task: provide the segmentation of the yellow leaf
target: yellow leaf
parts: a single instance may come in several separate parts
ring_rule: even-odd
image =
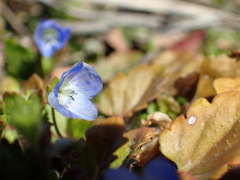
[[[240,93],[240,78],[220,78],[216,79],[213,83],[213,85],[217,93],[217,94],[228,91],[239,91]]]
[[[153,63],[165,67],[165,72],[164,82],[162,87],[162,91],[164,91],[164,95],[165,94],[173,96],[176,95],[176,90],[174,86],[175,81],[179,78],[184,77],[194,72],[199,72],[199,68],[203,60],[202,56],[197,55],[193,53],[189,53],[185,52],[183,53],[171,51],[165,51],[157,56],[154,60]]]
[[[190,107],[185,118],[183,115],[176,118],[171,125],[170,129],[167,129],[162,132],[159,139],[160,143],[160,149],[163,154],[177,164],[179,171],[187,172],[199,179],[215,179],[221,177],[227,170],[227,165],[235,165],[240,162],[240,106],[240,92],[229,91],[218,95],[214,98],[212,103],[210,103],[204,98],[197,99]]]
[[[157,65],[152,66],[147,64],[143,64],[133,68],[128,75],[121,73],[111,80],[107,88],[106,87],[100,96],[99,110],[103,113],[109,116],[118,115],[125,116],[131,116],[133,112],[147,107],[147,102],[152,101],[156,97],[160,90],[159,86],[163,79],[161,75],[163,72],[163,68],[160,66],[155,66]]]
[[[240,62],[235,60],[236,59],[231,58],[226,55],[221,55],[217,57],[213,56],[204,60],[201,66],[200,71],[200,75],[198,84],[197,89],[195,95],[195,99],[199,97],[208,97],[216,95],[216,92],[213,86],[213,81],[218,78],[224,77],[233,78],[240,77]]]

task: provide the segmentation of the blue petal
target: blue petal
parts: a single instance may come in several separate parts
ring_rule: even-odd
[[[84,119],[90,121],[95,120],[97,117],[98,112],[96,108],[93,103],[90,100],[74,98],[76,99],[70,103],[67,100],[66,104],[61,105],[59,102],[58,98],[54,92],[51,92],[48,97],[48,99],[49,105],[56,109],[59,112],[64,116],[67,117],[74,119],[78,119],[79,118]]]
[[[62,82],[65,87],[65,89],[68,88],[75,91],[83,96],[87,99],[91,99],[97,95],[102,89],[102,81],[100,77],[96,71],[93,67],[85,63],[82,63],[82,67],[81,64],[77,63],[72,69],[65,74],[65,78],[63,82]],[[81,69],[81,70],[78,69],[82,68]]]
[[[120,168],[118,169],[111,169],[107,170],[106,174],[105,175],[104,180],[141,180],[137,175],[128,171],[128,170],[124,168]]]
[[[148,164],[147,165],[144,169],[143,179],[146,180],[179,180],[179,178],[177,174],[176,169],[174,169],[174,167],[170,165],[170,162],[164,159],[154,159]]]
[[[70,36],[70,29],[68,28],[62,29],[58,23],[56,21],[52,20],[41,20],[36,29],[34,33],[34,40],[38,47],[42,55],[47,58],[51,57],[56,51],[62,49],[69,38]],[[42,35],[46,29],[51,29],[55,31],[57,35],[58,36],[54,39],[54,43],[48,44],[42,37]]]
[[[38,46],[40,51],[43,57],[44,56],[45,58],[49,58],[53,56],[57,49],[56,50],[55,46],[49,45],[42,41],[40,41],[39,43],[38,41]]]
[[[59,44],[61,46],[57,48],[62,49],[63,48],[65,44],[68,40],[70,36],[71,30],[70,28],[64,28],[66,29],[62,29],[61,33],[60,31],[59,41],[63,43]]]
[[[69,117],[75,119],[79,118],[87,120],[95,120],[97,117],[97,113],[98,113],[96,108],[90,100],[92,98],[99,93],[102,89],[102,83],[101,79],[93,67],[85,63],[80,62],[75,64],[72,68],[64,73],[63,74],[58,84],[54,88],[48,97],[48,104],[54,108],[64,116]],[[76,95],[70,96],[64,91],[72,91],[76,92]]]

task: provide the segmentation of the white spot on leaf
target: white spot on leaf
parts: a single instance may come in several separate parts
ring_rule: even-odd
[[[192,125],[196,123],[197,119],[197,117],[195,116],[190,116],[188,119],[188,124]]]

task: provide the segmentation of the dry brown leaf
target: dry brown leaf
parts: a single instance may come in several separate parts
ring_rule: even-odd
[[[128,144],[130,152],[129,159],[133,159],[137,161],[138,163],[138,165],[143,166],[150,160],[159,153],[159,151],[158,146],[159,148],[158,137],[159,133],[157,130],[155,133],[155,128],[142,127],[128,132],[124,134],[124,138],[125,137],[129,139]]]
[[[174,84],[178,91],[178,95],[179,95],[188,99],[189,100],[191,100],[193,97],[195,93],[199,77],[199,73],[195,72],[192,73],[183,78],[181,78],[177,79],[175,83]]]
[[[46,105],[45,91],[43,80],[36,74],[34,74],[26,81],[25,81],[23,86],[23,90],[26,94],[28,92],[33,93],[33,92],[38,94],[41,98],[42,104],[43,106]]]
[[[168,75],[177,74],[178,77],[183,77],[193,72],[199,71],[198,69],[200,66],[203,60],[203,57],[194,53],[188,52],[180,53],[182,52],[166,51],[165,51],[161,53],[154,59],[153,63],[156,64],[166,67],[166,73],[170,74]]]
[[[222,93],[216,96],[210,104],[205,98],[197,99],[190,107],[187,113],[186,119],[183,115],[175,119],[171,125],[170,129],[164,130],[160,135],[160,149],[163,154],[171,160],[176,163],[180,172],[187,172],[199,179],[215,179],[221,177],[226,172],[229,165],[235,165],[240,163],[240,107],[240,92],[232,91],[227,91],[229,92]]]
[[[229,56],[229,57],[239,59],[240,57],[240,52],[238,51],[232,51],[230,55]]]
[[[170,125],[172,121],[168,115],[164,113],[160,112],[155,112],[151,114],[150,114],[147,116],[147,120],[142,119],[141,122],[142,126],[146,127],[149,126],[149,127],[155,125],[162,131],[163,130],[170,127]]]
[[[196,31],[189,34],[184,38],[182,39],[171,47],[170,49],[175,51],[184,52],[195,52],[199,50],[202,46],[205,38],[206,36],[206,32],[202,30],[198,30],[200,31]]]
[[[93,126],[88,129],[86,133],[86,137],[87,143],[93,147],[93,149],[96,160],[97,165],[100,166],[107,167],[107,165],[117,158],[113,155],[112,155],[114,151],[115,151],[120,147],[124,145],[127,141],[127,139],[123,137],[123,134],[125,130],[125,125],[124,121],[121,117],[117,116],[113,116],[115,117],[108,118],[102,121],[97,121]]]
[[[106,81],[110,79],[115,75],[120,72],[124,71],[135,64],[137,60],[141,57],[141,53],[137,51],[130,51],[126,52],[117,52],[113,53],[106,58],[99,59],[95,65],[95,67],[97,71],[101,77],[103,81]]]
[[[129,45],[125,37],[124,36],[123,32],[119,28],[115,28],[113,29],[108,33],[107,34],[105,37],[105,41],[113,48],[114,48],[115,51],[123,52],[127,52],[129,49]]]
[[[240,93],[240,78],[220,78],[216,79],[213,83],[213,85],[217,93],[217,94],[228,91],[239,91]]]
[[[186,172],[179,172],[178,174],[180,178],[180,180],[197,180],[197,178],[196,178],[190,174]]]
[[[236,61],[235,59],[231,58],[226,55],[221,55],[217,57],[211,57],[204,60],[201,66],[200,71],[200,75],[195,96],[195,99],[199,97],[208,97],[216,95],[216,92],[213,86],[213,81],[218,78],[224,77],[233,78],[240,77],[240,62]]]
[[[147,103],[155,98],[159,92],[160,89],[159,86],[163,79],[162,74],[164,69],[160,66],[154,65],[143,64],[133,68],[127,75],[121,73],[111,80],[108,86],[103,91],[100,96],[99,110],[103,113],[109,116],[116,115],[120,115],[125,117],[127,116],[131,116],[134,111],[140,110],[147,107]]]
[[[165,67],[165,76],[163,86],[162,86],[164,93],[172,96],[176,95],[177,92],[174,86],[175,81],[181,77],[185,77],[190,74],[194,72],[199,72],[199,68],[203,60],[202,56],[195,54],[196,53],[184,52],[185,53],[170,51],[165,51],[157,56],[154,60],[153,62],[154,64],[161,65]]]
[[[38,89],[43,89],[44,87],[43,81],[37,74],[33,74],[28,80],[24,82],[23,90],[25,91]]]

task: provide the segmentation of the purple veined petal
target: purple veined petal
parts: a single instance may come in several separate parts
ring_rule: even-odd
[[[102,80],[93,67],[85,63],[81,62],[77,63],[70,69],[63,74],[58,84],[54,88],[48,97],[48,104],[54,108],[64,116],[69,117],[75,119],[79,118],[87,120],[96,120],[98,112],[95,106],[90,100],[99,93],[102,89]]]
[[[128,170],[124,168],[121,168],[117,169],[111,169],[107,170],[105,175],[104,180],[141,180],[140,177],[139,177],[135,174],[128,171]]]
[[[56,110],[64,116],[67,117],[75,119],[81,118],[89,121],[94,120],[97,118],[98,111],[97,110],[93,103],[89,100],[85,99],[83,99],[80,97],[71,97],[60,94],[59,93],[57,98],[55,94],[56,93],[51,92],[48,97],[48,99],[49,105],[56,109]]]
[[[61,92],[62,91],[70,91],[72,90],[88,99],[91,99],[97,95],[102,89],[102,81],[100,77],[97,73],[95,69],[91,66],[85,63],[82,63],[83,66],[81,67],[77,64],[68,73],[62,84]],[[79,72],[79,68],[81,68],[81,69]]]

